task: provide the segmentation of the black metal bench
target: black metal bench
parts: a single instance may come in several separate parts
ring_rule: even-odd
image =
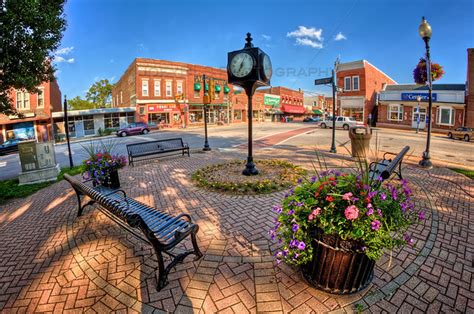
[[[371,181],[375,180],[380,182],[389,179],[394,172],[402,180],[402,175],[401,170],[402,162],[404,157],[411,147],[405,146],[398,154],[387,152],[383,155],[383,161],[373,162],[369,165],[369,178]],[[396,156],[392,158],[387,158],[387,155]],[[398,166],[398,172],[396,170]]]
[[[148,156],[174,152],[182,152],[182,156],[184,156],[186,152],[189,157],[190,153],[188,144],[183,142],[182,138],[174,138],[170,139],[167,139],[152,141],[143,142],[131,144],[126,145],[128,156],[129,163],[132,167],[134,160],[138,157],[144,157]]]
[[[167,283],[167,277],[169,272],[177,263],[182,262],[187,255],[192,254],[196,254],[196,260],[200,258],[202,254],[197,244],[196,235],[200,227],[196,224],[192,223],[191,218],[188,214],[180,214],[174,217],[160,211],[147,205],[128,197],[124,190],[115,190],[99,187],[93,188],[79,181],[65,173],[65,178],[71,185],[75,191],[78,201],[78,216],[82,215],[84,207],[96,203],[100,205],[99,209],[107,216],[116,222],[134,235],[152,245],[155,251],[158,261],[158,269],[159,273],[157,289],[159,292]],[[173,248],[188,236],[190,234],[193,247],[193,250],[176,255],[169,253]],[[169,255],[172,259],[170,263],[165,267],[162,253]],[[87,202],[82,201],[85,195],[91,200]],[[137,233],[137,229],[141,231]]]

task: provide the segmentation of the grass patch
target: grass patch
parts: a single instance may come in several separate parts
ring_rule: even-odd
[[[82,165],[76,166],[71,169],[69,168],[62,168],[59,175],[57,180],[49,182],[38,183],[27,185],[19,185],[18,179],[0,180],[0,204],[4,204],[7,200],[17,198],[23,198],[28,196],[56,182],[63,180],[64,174],[69,173],[67,174],[74,175],[82,173]]]
[[[466,176],[472,180],[474,180],[474,170],[469,170],[457,168],[449,168],[452,170],[458,173],[462,174]]]

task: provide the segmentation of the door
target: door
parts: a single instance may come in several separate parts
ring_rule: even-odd
[[[412,121],[412,128],[424,129],[426,125],[426,113],[427,109],[425,108],[421,108],[415,107],[413,108]]]
[[[343,126],[344,122],[344,117],[337,117],[336,124],[336,128],[339,128]]]

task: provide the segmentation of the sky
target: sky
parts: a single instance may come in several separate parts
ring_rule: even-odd
[[[442,65],[446,73],[437,83],[465,83],[467,67],[467,48],[474,48],[474,0],[468,0],[323,0],[317,1],[287,0],[198,1],[136,0],[68,0],[65,6],[67,25],[60,47],[55,54],[56,75],[63,95],[70,99],[76,96],[84,97],[89,87],[97,80],[106,79],[116,83],[135,57],[142,57],[185,62],[222,68],[226,67],[228,52],[243,48],[247,31],[252,34],[254,45],[260,48],[270,56],[273,67],[272,86],[284,86],[296,89],[300,88],[309,93],[329,93],[329,89],[323,86],[314,86],[314,79],[330,76],[331,70],[337,57],[343,62],[365,59],[399,83],[413,83],[412,71],[425,52],[424,43],[417,33],[421,18],[425,16],[433,31],[430,43],[432,61]]]

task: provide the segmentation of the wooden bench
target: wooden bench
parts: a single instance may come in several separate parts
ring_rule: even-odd
[[[142,240],[151,244],[155,251],[158,261],[158,271],[159,273],[157,289],[159,291],[168,283],[167,278],[169,272],[177,263],[182,262],[187,255],[192,254],[196,255],[196,260],[200,258],[202,254],[197,244],[196,235],[200,227],[196,224],[192,223],[191,218],[188,214],[180,214],[176,216],[172,216],[128,197],[124,190],[112,190],[107,188],[99,187],[93,188],[65,173],[65,178],[71,185],[75,191],[78,201],[78,216],[81,216],[85,207],[96,203],[100,205],[99,208],[104,214],[116,222],[121,226]],[[194,250],[175,255],[169,252],[190,234]],[[162,253],[169,255],[172,259],[170,263],[165,267]],[[83,199],[86,195],[90,199],[87,203]]]
[[[405,146],[398,154],[387,152],[383,155],[383,161],[373,162],[369,165],[369,178],[371,182],[375,180],[381,182],[390,178],[394,172],[402,180],[402,175],[401,170],[402,162],[404,157],[411,147]],[[396,157],[388,158],[389,155]],[[396,170],[398,166],[398,172]]]
[[[183,142],[182,138],[173,138],[171,139],[167,139],[143,142],[131,144],[126,145],[128,156],[129,165],[133,166],[134,160],[138,157],[142,157],[167,153],[174,152],[182,152],[182,156],[184,156],[186,152],[189,157],[190,153],[188,144]]]

